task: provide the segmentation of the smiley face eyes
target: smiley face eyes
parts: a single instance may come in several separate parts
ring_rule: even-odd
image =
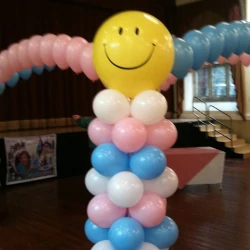
[[[140,31],[138,27],[136,27],[134,32],[136,32],[134,33],[138,36],[140,33]],[[123,33],[123,29],[121,26],[118,30],[119,35],[122,35]]]
[[[140,31],[138,27],[136,27],[135,30],[135,34],[138,35],[139,35]]]
[[[118,31],[119,35],[122,35],[123,31],[123,28],[121,26]]]

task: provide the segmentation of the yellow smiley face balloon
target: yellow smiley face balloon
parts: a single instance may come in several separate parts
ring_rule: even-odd
[[[106,87],[118,90],[127,96],[133,98],[142,91],[151,89],[154,90],[159,88],[171,71],[174,61],[174,47],[172,37],[166,27],[156,18],[148,14],[137,11],[128,11],[117,14],[106,21],[97,32],[94,39],[93,54],[94,65],[98,75],[101,80]]]

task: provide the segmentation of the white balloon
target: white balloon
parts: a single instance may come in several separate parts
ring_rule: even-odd
[[[126,96],[119,92],[119,91],[111,89],[107,89],[98,93],[94,99],[93,104],[93,110],[95,114],[99,119],[108,124],[114,124],[130,115],[130,105],[129,101]]]
[[[85,179],[85,183],[86,187],[91,194],[95,195],[102,194],[107,192],[107,186],[110,178],[104,176],[100,174],[93,168],[91,169],[90,169],[86,175]]]
[[[111,244],[110,241],[106,240],[99,242],[92,247],[91,250],[115,250]]]
[[[173,195],[176,191],[179,183],[178,178],[176,174],[171,168],[167,167],[166,168],[162,174],[158,178],[150,180],[143,180],[144,187],[145,191],[152,192],[156,193],[163,198],[168,198]]]
[[[144,124],[148,125],[157,123],[158,122],[164,118],[167,112],[167,101],[165,97],[160,93],[157,91],[151,90],[147,90],[137,95],[132,102],[131,107],[131,113],[132,117],[136,118]]]
[[[126,171],[117,174],[112,177],[111,178],[108,184],[107,191],[109,197],[112,202],[118,206],[127,208],[136,205],[141,199],[143,195],[144,191],[144,189],[142,181],[134,174],[130,172]]]
[[[154,245],[153,244],[144,242],[140,248],[137,250],[159,250],[159,248]]]

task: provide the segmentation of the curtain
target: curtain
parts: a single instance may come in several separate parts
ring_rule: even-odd
[[[93,116],[92,101],[94,97],[103,87],[100,81],[93,83],[83,74],[76,75],[71,69],[63,71],[56,69],[52,72],[45,72],[39,76],[32,74],[31,78],[26,81],[22,80],[12,89],[6,87],[5,91],[0,97],[0,131],[21,129],[40,128],[63,126],[72,126],[72,121],[70,117],[74,114],[78,114],[82,116]],[[166,23],[166,2],[162,0],[153,2],[143,1],[132,1],[119,3],[114,0],[107,1],[107,3],[99,0],[92,1],[90,0],[45,1],[41,0],[32,1],[26,0],[21,1],[17,0],[5,2],[5,6],[4,10],[0,16],[0,50],[6,49],[10,44],[19,42],[22,39],[29,38],[34,34],[42,35],[49,33],[60,34],[64,33],[73,36],[79,36],[84,37],[87,41],[92,41],[95,33],[101,23],[111,15],[118,11],[126,9],[135,9],[145,11],[154,15],[163,22]],[[169,111],[172,111],[173,103],[169,101]],[[166,98],[171,99],[171,93],[166,93]]]
[[[234,81],[236,93],[236,97],[237,107],[241,116],[244,119],[242,120],[246,120],[245,113],[244,93],[244,84],[243,71],[243,67],[241,63],[237,63],[239,64],[233,66],[232,69],[232,76]]]
[[[178,80],[176,84],[177,84],[176,89],[177,87],[176,92],[177,105],[176,109],[177,107],[176,114],[177,112],[177,117],[180,118],[180,117],[183,112],[183,108],[184,92],[184,80]]]
[[[232,71],[232,75],[234,82],[236,91],[236,95],[237,107],[241,116],[244,120],[246,120],[245,113],[244,93],[244,85],[243,70],[243,66],[240,62],[238,64],[231,67]],[[245,6],[240,6],[245,2],[243,1],[240,2],[236,1],[232,6],[229,11],[228,18],[229,22],[242,19],[242,13],[244,17],[245,10],[241,9]]]
[[[60,69],[56,69],[52,72],[45,72],[39,76],[33,74],[28,81],[20,80],[17,86],[12,89],[7,87],[4,93],[0,97],[0,120],[2,129],[13,129],[45,127],[71,125],[68,118],[75,114],[79,114],[83,116],[92,116],[92,100],[98,91],[103,88],[100,82],[93,83],[83,74],[77,75],[70,70],[61,71]],[[56,3],[45,1],[35,1],[35,3],[28,1],[17,1],[6,2],[6,8],[3,17],[1,14],[1,29],[0,46],[1,50],[6,49],[12,43],[16,43],[25,38],[28,38],[35,34],[43,35],[47,33],[52,33],[56,34],[65,33],[71,36],[79,36],[83,37],[89,41],[92,41],[94,34],[98,27],[106,18],[112,14],[111,10],[100,8],[96,8],[86,5],[76,5]],[[3,122],[8,122],[6,127]]]

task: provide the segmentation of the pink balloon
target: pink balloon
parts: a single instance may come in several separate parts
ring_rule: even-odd
[[[228,60],[231,65],[235,65],[240,61],[240,57],[234,54],[232,54],[228,59]]]
[[[9,51],[5,50],[0,53],[0,82],[4,82],[8,81],[11,76],[14,72],[11,69],[9,63],[8,56],[8,52]]]
[[[220,56],[217,60],[219,64],[225,64],[227,60],[225,57]]]
[[[250,55],[245,53],[243,53],[240,57],[240,59],[243,65],[246,66],[246,67],[250,65]]]
[[[161,197],[162,201],[164,204],[167,210],[167,199]]]
[[[73,37],[66,47],[66,60],[68,64],[75,73],[81,73],[82,71],[80,63],[80,57],[82,52],[84,48],[88,43],[86,40],[80,37]]]
[[[211,67],[214,65],[212,63],[206,62],[202,65],[201,69],[202,68]]]
[[[20,44],[15,44],[11,45],[8,49],[8,56],[9,64],[13,73],[16,72],[20,72],[23,68],[23,67],[20,62],[19,59],[18,53],[19,45]]]
[[[32,64],[33,65],[28,53],[29,41],[30,40],[26,39],[24,40],[19,43],[18,50],[18,58],[20,63],[24,69],[28,69],[32,68]]]
[[[100,227],[105,228],[109,228],[116,220],[125,216],[127,211],[127,209],[126,208],[122,208],[117,206],[109,199],[107,194],[101,194],[96,196],[90,201],[88,205],[87,212],[89,219],[95,224]]]
[[[167,78],[164,83],[161,85],[160,89],[163,91],[167,91],[170,87],[171,86]]]
[[[28,51],[29,57],[33,65],[40,67],[44,65],[44,64],[41,58],[40,53],[40,43],[42,39],[42,36],[36,35],[30,38],[28,46]]]
[[[115,124],[112,133],[112,139],[114,144],[122,151],[127,153],[131,153],[137,151],[145,145],[147,138],[147,132],[145,126],[140,122],[134,118],[129,117],[122,120]]]
[[[172,74],[170,74],[168,78],[168,81],[170,85],[174,85],[177,81],[179,79]]]
[[[145,193],[140,201],[133,207],[129,208],[129,213],[132,218],[136,220],[144,227],[153,227],[161,223],[163,220],[165,216],[166,212],[166,202],[161,197],[156,194],[152,193]]]
[[[55,66],[56,63],[55,62],[52,55],[53,47],[55,39],[56,41],[57,36],[53,34],[47,34],[43,36],[40,42],[40,56],[43,62],[46,66],[51,67]]]
[[[0,67],[0,84],[4,84],[7,80],[6,81],[6,77],[4,73],[4,69],[3,71]]]
[[[146,126],[147,132],[147,140],[146,144],[155,146],[164,151],[172,147],[175,143],[177,139],[178,135],[177,129],[176,128],[174,124],[170,121],[166,119],[164,119],[159,122],[155,124]]]
[[[90,139],[95,145],[99,145],[105,143],[112,142],[112,133],[113,125],[107,124],[104,123],[97,118],[90,123],[90,124],[88,128],[88,134]]]
[[[92,53],[93,49],[93,45],[94,44],[90,43],[89,44],[85,46],[84,50],[82,52],[80,59],[80,65],[84,73],[90,80],[95,81],[99,79],[99,78],[95,70],[93,62]]]
[[[67,35],[63,34],[62,34],[58,36],[54,42],[52,54],[54,60],[57,65],[60,69],[64,70],[68,69],[69,66],[66,60],[66,50],[67,46],[71,39],[71,37]]]
[[[170,74],[166,80],[161,86],[161,90],[163,91],[167,91],[170,87],[170,86],[175,84],[178,79],[177,77],[176,77],[172,74]]]

